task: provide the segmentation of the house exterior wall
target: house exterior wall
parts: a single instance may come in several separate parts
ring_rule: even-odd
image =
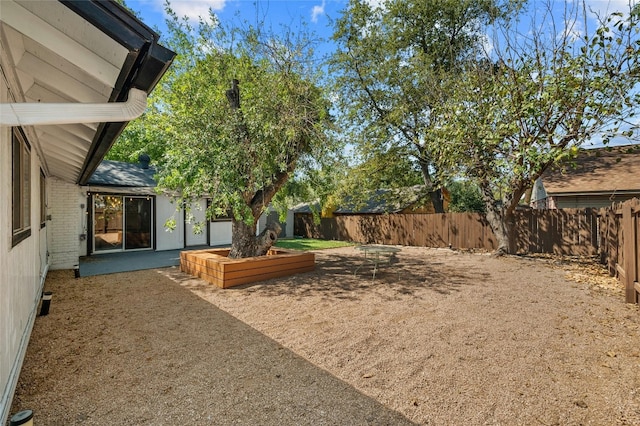
[[[186,247],[195,246],[207,244],[206,220],[206,213],[207,203],[206,199],[201,199],[191,204],[190,215],[193,216],[192,220],[187,220],[186,227]],[[203,227],[203,231],[199,233],[195,233],[194,226],[195,223],[200,223]]]
[[[210,246],[226,245],[230,245],[232,241],[232,223],[229,219],[224,221],[216,221],[210,222]]]
[[[91,213],[86,206],[92,200],[87,195],[88,188],[56,181],[53,189],[54,207],[51,211],[53,223],[55,247],[52,251],[53,262],[52,269],[73,269],[79,262],[79,257],[87,255],[87,241],[94,237],[88,234],[89,230],[87,221],[92,220]],[[191,246],[207,244],[207,233],[195,234],[191,224],[185,223],[184,210],[178,209],[170,197],[163,195],[154,195],[149,188],[149,193],[137,191],[136,196],[145,195],[154,196],[155,210],[154,224],[155,236],[155,250],[159,251],[180,249]],[[231,245],[232,237],[232,224],[230,220],[221,220],[208,222],[209,246]],[[206,199],[198,201],[200,209],[192,208],[192,212],[200,222],[205,220]],[[288,211],[287,220],[283,230],[287,237],[293,237],[293,211]],[[263,214],[258,220],[257,233],[261,232],[267,224],[267,214]],[[175,229],[169,230],[165,225],[168,219],[175,220]],[[109,190],[102,188],[98,190],[92,189],[92,193],[109,194]],[[114,190],[113,194],[122,194],[122,188]]]
[[[552,209],[561,209],[576,208],[580,209],[585,208],[598,208],[609,207],[614,203],[623,202],[638,196],[636,195],[615,194],[617,195],[584,195],[562,196],[554,195],[547,198],[548,201],[547,208]]]
[[[288,210],[287,213],[285,228],[286,236],[288,238],[293,238],[294,232],[294,214],[293,210]]]
[[[155,198],[156,204],[156,219],[155,223],[156,231],[156,250],[165,250],[180,249],[184,247],[184,217],[182,210],[176,211],[176,206],[167,196],[158,196]],[[176,226],[174,230],[170,230],[165,227],[165,222],[172,217],[176,222]]]
[[[30,199],[31,204],[30,213],[31,235],[12,247],[12,178],[11,127],[0,127],[0,424],[4,424],[9,414],[11,402],[35,317],[48,267],[47,260],[47,224],[41,228],[40,223],[40,172],[41,164],[33,144],[31,148]],[[11,102],[4,80],[0,79],[0,103]]]
[[[87,223],[88,219],[86,193],[77,185],[68,183],[58,179],[52,178],[49,184],[50,203],[49,210],[51,217],[51,234],[52,238],[51,255],[51,269],[72,269],[79,264],[79,257],[87,254]]]
[[[257,228],[257,235],[264,230],[268,223],[271,219],[279,220],[278,214],[276,210],[271,207],[268,207],[267,211],[261,215],[258,221]],[[285,238],[293,238],[294,232],[294,214],[293,210],[289,209],[286,216],[286,220],[284,224],[280,223],[281,227],[283,228],[281,235],[283,234]]]

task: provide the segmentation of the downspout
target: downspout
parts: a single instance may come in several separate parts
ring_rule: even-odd
[[[9,126],[50,125],[61,124],[117,122],[128,122],[140,116],[145,111],[147,103],[147,92],[133,88],[129,92],[127,102],[95,103],[7,103],[0,104],[0,126]]]

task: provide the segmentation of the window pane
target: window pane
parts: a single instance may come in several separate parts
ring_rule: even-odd
[[[23,176],[22,189],[22,200],[23,208],[22,212],[23,222],[23,228],[27,228],[30,226],[30,222],[31,216],[30,217],[31,197],[31,179],[30,156],[30,152],[25,143],[23,146],[23,168],[22,172]]]
[[[31,181],[30,148],[23,134],[19,128],[14,128],[12,132],[12,239],[12,246],[14,246],[31,235],[30,226],[31,196]]]
[[[40,221],[43,226],[46,222],[46,179],[44,175],[41,170],[40,177]]]
[[[123,232],[122,228],[123,216],[123,210],[122,197],[96,194],[94,197],[94,251],[109,250],[121,250],[123,245]]]
[[[125,249],[132,249],[151,248],[152,243],[151,239],[152,219],[152,203],[151,199],[143,198],[126,197],[125,206],[126,242]]]
[[[21,195],[21,181],[20,176],[22,175],[21,170],[21,155],[22,151],[21,144],[17,137],[13,133],[12,156],[12,228],[14,232],[18,231],[22,228],[21,213],[22,206]]]

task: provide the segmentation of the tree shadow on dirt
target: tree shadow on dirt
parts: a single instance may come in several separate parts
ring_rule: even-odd
[[[374,265],[356,254],[352,255],[321,253],[316,253],[316,271],[281,278],[273,279],[231,288],[227,291],[247,290],[269,296],[292,295],[301,298],[320,295],[327,299],[359,300],[364,293],[375,292],[383,287],[395,289],[394,296],[388,296],[388,291],[379,292],[380,296],[390,300],[406,297],[420,297],[426,289],[445,296],[457,293],[465,286],[470,286],[482,279],[481,274],[470,270],[460,271],[449,267],[443,262],[436,262],[424,257],[409,256],[401,253],[389,263],[381,262],[373,278]]]

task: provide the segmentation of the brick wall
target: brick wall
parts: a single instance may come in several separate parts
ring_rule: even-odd
[[[49,182],[49,214],[53,217],[50,223],[51,229],[51,269],[70,269],[79,264],[79,256],[86,254],[86,241],[80,241],[80,235],[86,233],[86,201],[86,196],[77,185],[71,184],[52,178]],[[84,209],[80,205],[85,205]]]

